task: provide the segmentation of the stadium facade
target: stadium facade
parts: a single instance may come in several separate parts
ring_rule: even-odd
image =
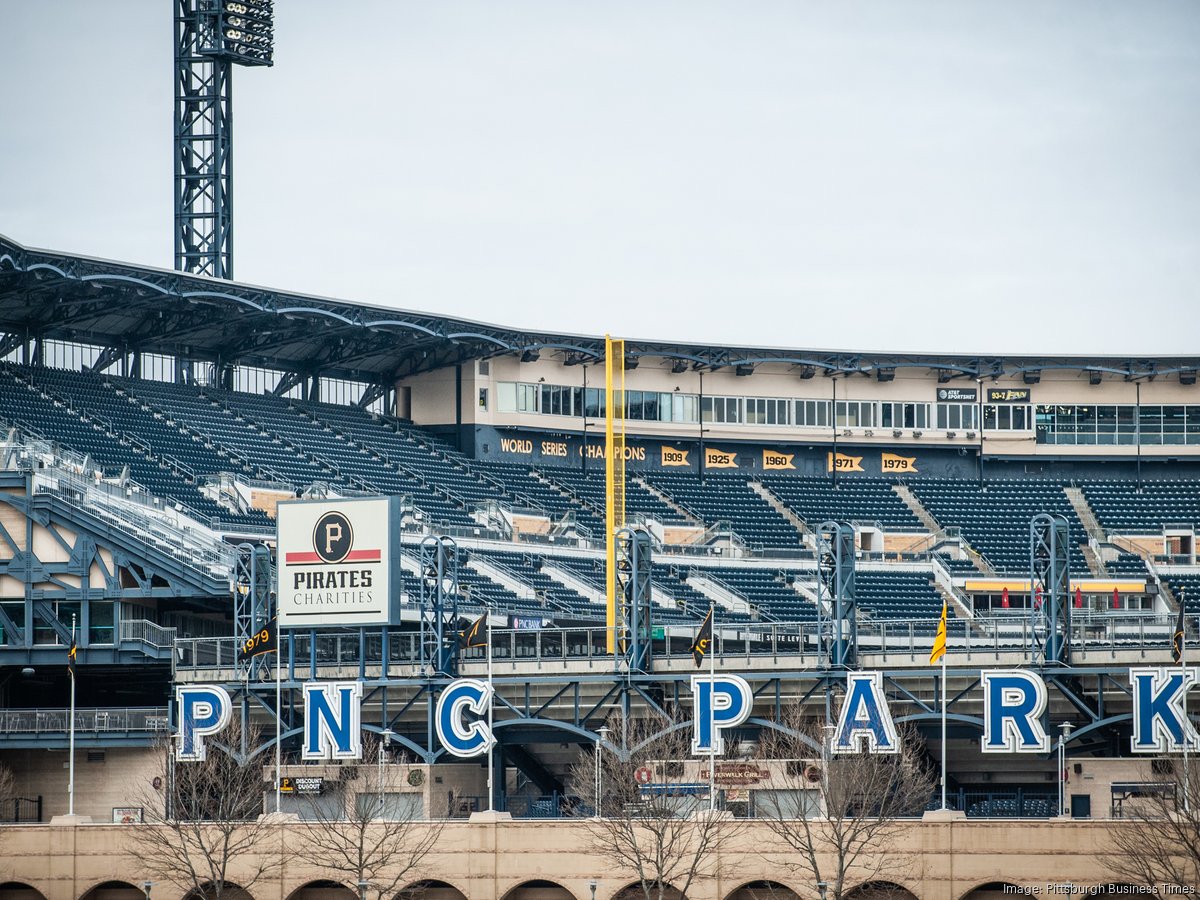
[[[1139,743],[1137,669],[1171,672],[1173,639],[1182,620],[1184,664],[1197,636],[1200,566],[1200,359],[877,354],[625,340],[617,369],[623,377],[627,522],[648,537],[637,654],[606,652],[605,339],[538,332],[307,296],[25,247],[0,237],[0,416],[5,420],[5,465],[0,473],[0,761],[16,774],[6,819],[24,823],[0,830],[2,898],[124,900],[155,874],[139,870],[130,835],[147,824],[81,824],[67,810],[66,750],[75,741],[75,813],[100,823],[140,818],[140,798],[162,761],[156,746],[181,726],[176,692],[219,685],[262,739],[246,750],[264,763],[265,781],[277,746],[287,778],[317,777],[341,803],[356,790],[339,772],[357,762],[307,762],[302,752],[305,683],[355,682],[361,691],[361,731],[388,737],[388,765],[419,773],[407,781],[405,809],[450,821],[430,862],[446,896],[612,898],[633,879],[607,861],[587,854],[586,800],[571,789],[569,769],[583,754],[632,752],[602,728],[616,716],[661,720],[665,731],[692,725],[693,642],[707,612],[715,609],[710,666],[747,683],[751,709],[729,736],[729,758],[752,758],[763,732],[782,729],[797,710],[805,720],[835,722],[852,674],[873,671],[896,724],[913,729],[931,765],[944,750],[950,806],[963,818],[911,823],[896,853],[915,860],[901,883],[914,897],[988,897],[1002,884],[1032,887],[1069,881],[1097,887],[1116,877],[1105,868],[1104,836],[1121,827],[1129,804],[1171,785],[1194,738],[1191,716],[1158,719],[1164,739]],[[275,613],[276,514],[295,500],[390,499],[394,561],[384,624],[284,629],[274,665],[237,648]],[[756,897],[741,886],[762,880],[817,896],[781,859],[758,818],[769,790],[767,778],[716,784],[721,806],[747,826],[726,867],[696,882],[687,896]],[[497,745],[491,777],[479,758],[455,759],[436,738],[437,700],[458,678],[492,678]],[[1045,690],[1036,719],[1049,744],[988,755],[986,684],[990,672],[1033,672]],[[336,891],[302,864],[250,892],[287,897]],[[928,665],[942,607],[948,610],[946,675]],[[485,616],[490,651],[458,641],[466,624]],[[74,728],[66,647],[77,643]],[[808,763],[819,766],[835,748],[814,744]],[[284,812],[304,815],[304,798],[283,798]]]

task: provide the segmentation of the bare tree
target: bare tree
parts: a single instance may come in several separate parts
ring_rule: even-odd
[[[600,806],[586,822],[593,851],[613,865],[633,873],[633,879],[645,900],[664,900],[686,894],[697,877],[716,875],[719,848],[740,830],[741,824],[723,813],[709,814],[707,798],[680,794],[669,785],[684,783],[688,765],[697,766],[690,756],[690,732],[685,729],[666,730],[669,724],[659,719],[631,719],[626,723],[619,718],[610,724],[614,734],[624,734],[629,753],[623,758],[607,749],[599,753]],[[597,786],[597,754],[591,750],[584,750],[568,774],[569,790],[591,805]],[[640,784],[638,772],[644,769],[652,773],[653,785]]]
[[[0,764],[0,821],[17,821],[17,810],[15,805],[17,800],[16,778],[11,768],[4,764]]]
[[[276,873],[281,861],[271,838],[273,826],[262,820],[264,785],[262,762],[242,749],[258,746],[258,729],[246,728],[245,741],[237,716],[218,741],[209,737],[207,759],[194,762],[175,762],[173,743],[164,739],[157,748],[160,764],[150,784],[136,787],[133,794],[143,807],[144,824],[127,829],[128,848],[152,874],[175,885],[191,896],[220,900],[233,885],[229,875],[236,870],[236,886],[247,890],[255,883]]]
[[[821,723],[806,722],[794,710],[783,724],[787,730],[763,732],[759,745],[759,757],[771,768],[773,792],[760,792],[755,813],[792,852],[776,860],[802,877],[826,883],[830,900],[841,900],[855,884],[871,883],[875,896],[887,897],[893,883],[910,875],[915,859],[897,850],[899,834],[907,827],[902,819],[921,815],[934,791],[937,779],[917,753],[914,733],[900,731],[898,754],[851,753],[833,756],[814,748],[824,748],[825,730]]]
[[[1118,810],[1120,818],[1108,831],[1108,862],[1113,878],[1143,886],[1200,888],[1200,766],[1193,755],[1185,771],[1182,759],[1148,762],[1144,779],[1139,779],[1136,795],[1123,800]]]
[[[411,881],[423,860],[438,843],[444,826],[442,822],[427,820],[418,805],[408,806],[404,800],[422,794],[401,791],[408,768],[386,760],[384,766],[372,765],[367,760],[377,759],[381,748],[378,739],[370,737],[364,740],[363,763],[357,767],[358,780],[343,782],[345,793],[338,796],[333,804],[318,802],[314,797],[304,807],[305,828],[303,852],[350,885],[364,883],[381,898],[391,897],[406,883]]]

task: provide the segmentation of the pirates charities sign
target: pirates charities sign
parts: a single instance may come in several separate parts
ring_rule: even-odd
[[[1052,742],[1046,730],[1047,686],[1038,672],[1018,669],[999,669],[980,672],[983,707],[982,753],[1045,754]],[[1184,712],[1185,697],[1200,681],[1200,669],[1174,667],[1136,667],[1128,670],[1133,704],[1131,750],[1135,753],[1160,754],[1181,751],[1185,745],[1194,746],[1200,736]],[[361,716],[362,681],[320,681],[303,684],[302,758],[306,760],[362,759]],[[894,754],[900,751],[899,738],[885,692],[882,671],[848,672],[844,699],[833,734],[832,753]],[[694,756],[722,756],[726,751],[726,733],[746,723],[755,699],[750,684],[741,675],[693,675],[691,679],[692,729],[691,751]],[[485,753],[496,741],[487,717],[495,692],[488,680],[460,677],[450,682],[437,696],[434,718],[436,737],[447,754],[467,759]],[[205,760],[207,738],[222,732],[232,719],[233,705],[229,692],[220,685],[181,685],[176,688],[177,713],[176,758],[181,762]]]
[[[340,625],[384,625],[394,621],[393,592],[398,598],[399,586],[399,547],[399,497],[280,502],[277,515],[277,597],[280,628]]]

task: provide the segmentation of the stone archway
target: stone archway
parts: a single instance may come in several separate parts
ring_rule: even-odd
[[[998,900],[1022,895],[1027,892],[1018,886],[1008,882],[1001,882],[997,881],[980,885],[962,896],[962,900]]]
[[[522,883],[512,888],[504,894],[502,900],[576,900],[573,894],[563,886],[549,880],[531,880]]]
[[[787,886],[777,882],[766,880],[758,880],[741,886],[726,896],[725,900],[802,900],[801,895]]]
[[[142,888],[128,882],[118,880],[99,883],[80,896],[79,900],[144,900],[145,892]]]
[[[42,893],[30,885],[20,882],[6,882],[0,884],[0,900],[48,900]]]
[[[397,894],[395,900],[468,900],[465,894],[457,888],[443,881],[435,880],[424,880],[408,886]]]
[[[304,884],[292,891],[288,896],[287,900],[358,900],[355,892],[340,882],[329,880],[315,880]]]
[[[645,900],[645,893],[636,882],[625,887],[613,896],[613,900]],[[687,900],[686,895],[673,886],[669,885],[663,894],[664,900]]]
[[[861,884],[845,894],[846,900],[919,900],[909,889],[893,882],[881,881],[874,881]]]

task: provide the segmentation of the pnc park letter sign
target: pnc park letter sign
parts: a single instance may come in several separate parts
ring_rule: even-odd
[[[1037,672],[1017,669],[982,671],[984,727],[980,750],[985,753],[1047,753],[1051,740],[1042,722],[1047,706],[1046,684]],[[1200,681],[1200,669],[1172,667],[1142,667],[1129,669],[1133,703],[1132,752],[1158,754],[1181,751],[1200,737],[1184,712],[1185,697]],[[304,684],[303,760],[358,759],[362,758],[361,726],[362,681],[319,681]],[[832,753],[898,753],[899,741],[879,670],[848,673],[846,693],[833,738]],[[435,713],[436,735],[446,754],[466,759],[486,753],[496,740],[485,718],[494,694],[488,681],[461,677],[451,682],[438,696]],[[725,732],[743,724],[750,716],[754,698],[749,683],[739,675],[692,676],[693,728],[691,750],[695,756],[719,756],[725,753]],[[232,718],[232,699],[221,685],[177,686],[178,722],[176,758],[181,761],[205,760],[206,738],[222,731]]]

